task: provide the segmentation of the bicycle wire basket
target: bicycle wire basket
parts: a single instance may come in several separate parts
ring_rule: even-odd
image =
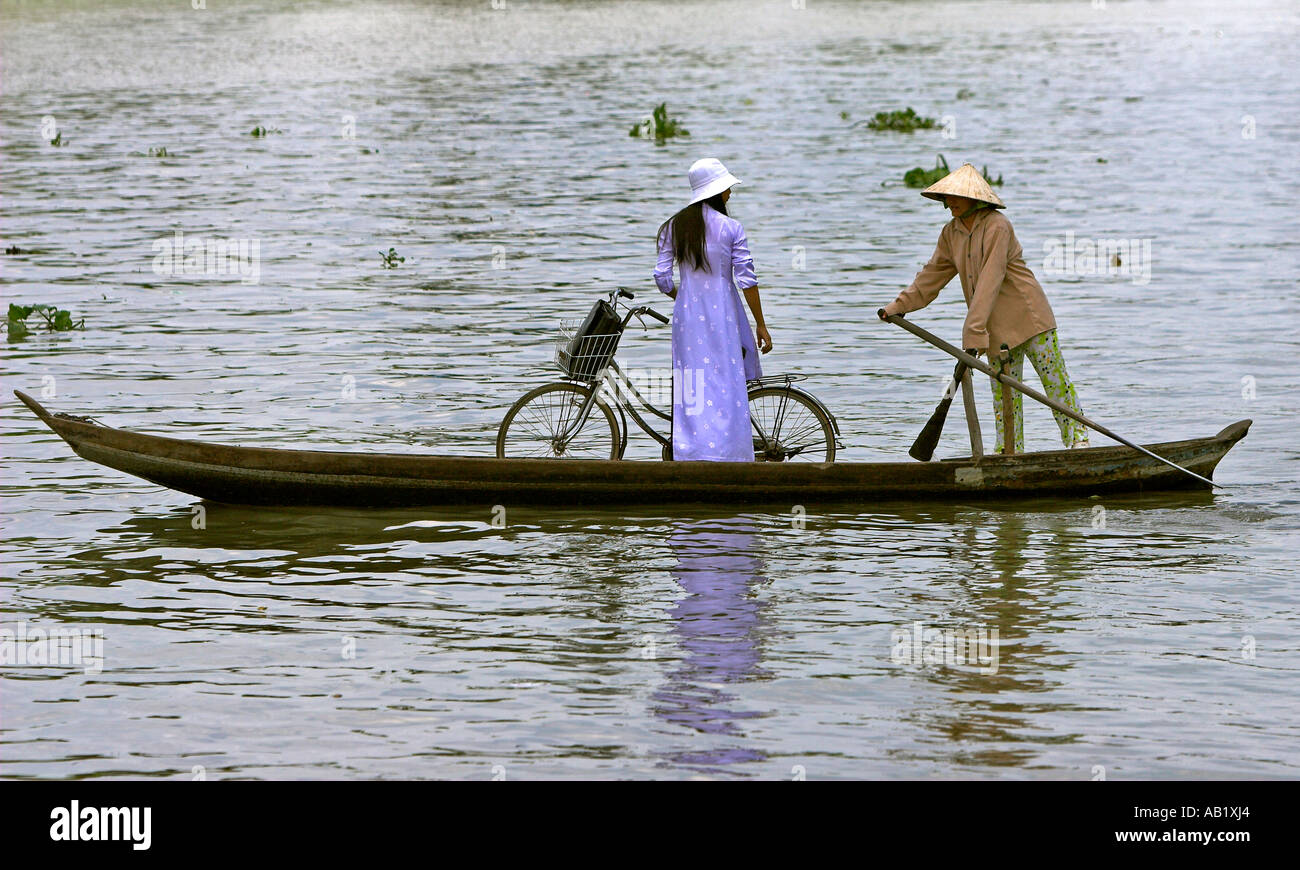
[[[578,321],[561,321],[560,336],[555,349],[555,364],[567,375],[576,380],[592,383],[600,379],[617,349],[622,333],[598,334],[581,334]]]
[[[580,324],[576,321],[562,321],[560,338],[557,343],[555,361],[558,367],[571,378],[589,383],[599,380],[616,352],[623,330],[622,322],[617,314],[609,304],[600,299],[593,307],[586,318]]]

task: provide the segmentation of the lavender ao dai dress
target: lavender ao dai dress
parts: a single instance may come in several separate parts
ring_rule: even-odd
[[[758,285],[743,225],[705,204],[703,208],[706,230],[705,252],[710,271],[701,271],[679,263],[680,281],[672,316],[672,346],[674,387],[672,438],[674,460],[753,461],[754,455],[746,382],[762,375],[755,340],[739,291]],[[670,238],[660,240],[655,280],[661,292],[672,293],[674,257]]]

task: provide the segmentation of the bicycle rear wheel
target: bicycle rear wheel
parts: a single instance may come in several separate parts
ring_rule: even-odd
[[[775,386],[755,388],[748,393],[756,461],[771,461],[834,462],[836,447],[833,425],[826,413],[803,393],[788,387]]]
[[[607,403],[597,397],[581,428],[563,437],[576,421],[581,408],[591,394],[591,388],[577,384],[556,382],[539,387],[522,396],[507,413],[498,430],[497,443],[497,457],[503,458],[619,459],[621,450],[619,425],[613,411]]]

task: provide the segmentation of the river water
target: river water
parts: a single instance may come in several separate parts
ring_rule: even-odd
[[[1037,778],[1292,777],[1300,775],[1300,595],[1294,576],[1300,545],[1295,198],[1300,12],[1293,3],[885,3],[791,2],[351,3],[209,1],[198,11],[185,2],[1,3],[0,225],[0,277],[6,302],[56,304],[85,319],[85,330],[12,339],[3,346],[3,628],[103,630],[103,667],[0,666],[0,776],[12,778]],[[998,503],[676,506],[648,509],[506,507],[502,529],[488,506],[404,511],[255,509],[205,504],[79,459],[10,395],[15,387],[110,424],[197,439],[289,447],[490,454],[496,425],[515,397],[546,380],[558,320],[582,316],[597,294],[624,284],[652,296],[653,230],[684,200],[684,170],[697,156],[719,156],[744,180],[731,205],[748,230],[775,345],[766,372],[799,372],[840,418],[847,461],[900,461],[938,399],[950,362],[874,316],[928,257],[945,216],[899,180],[937,157],[989,166],[1030,263],[1048,291],[1085,411],[1138,441],[1204,436],[1247,416],[1255,427],[1217,470],[1223,492]],[[178,234],[256,244],[255,275],[173,274],[154,256]],[[917,630],[997,631],[995,665],[912,660]],[[1045,268],[1045,251],[1068,240],[1128,239],[1119,271]],[[692,134],[659,147],[626,131],[662,100]],[[622,358],[642,371],[668,366],[668,329],[631,333]],[[955,283],[914,320],[956,341],[965,307]],[[916,133],[872,133],[860,121],[907,105],[944,123]],[[1027,408],[1028,449],[1057,443],[1049,412]],[[967,450],[957,409],[938,455]],[[651,460],[655,444],[634,434],[629,456]],[[980,388],[984,435],[991,440],[991,403]]]

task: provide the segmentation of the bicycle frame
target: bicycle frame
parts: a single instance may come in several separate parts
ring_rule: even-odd
[[[640,393],[611,355],[608,365],[592,383],[570,377],[565,379],[589,387],[589,393],[574,420],[558,437],[559,444],[564,444],[585,425],[592,407],[613,376],[617,378],[614,393],[616,406],[623,415],[630,415],[639,428],[663,447],[671,447],[671,427],[669,436],[663,435],[641,416],[628,394],[643,408],[671,425],[672,414],[655,406]],[[788,395],[797,394],[822,410],[830,421],[836,437],[837,449],[843,449],[837,440],[840,433],[837,419],[816,396],[791,384],[801,377],[787,374],[754,379],[746,383],[750,390],[759,387],[782,387]],[[622,322],[624,330],[633,317],[648,314],[666,322],[664,317],[646,306],[629,309]],[[751,422],[761,445],[769,445],[773,441],[751,414]],[[624,416],[619,453],[620,459],[626,447],[627,439],[626,416]],[[785,406],[783,401],[776,423],[779,432],[784,422]],[[622,287],[610,293],[611,305],[624,292]]]
[[[613,377],[617,378],[615,392],[620,410],[630,414],[641,430],[658,442],[662,446],[669,446],[670,436],[662,435],[641,417],[633,403],[626,397],[629,392],[639,405],[661,419],[672,423],[672,412],[666,412],[655,406],[644,397],[614,360],[610,361],[611,376],[608,369],[600,383],[602,388]],[[627,441],[625,432],[623,441]]]
[[[609,367],[601,373],[600,379],[590,386],[590,391],[576,419],[561,435],[561,441],[565,442],[584,425],[592,406],[610,381],[614,379],[615,388],[611,391],[615,397],[615,405],[621,412],[629,415],[639,428],[663,447],[670,446],[671,436],[664,436],[638,413],[637,405],[671,425],[672,413],[661,410],[644,397],[615,361],[611,359]],[[837,442],[840,431],[837,419],[815,395],[791,384],[797,378],[788,374],[757,379],[747,382],[750,389],[765,387],[781,387],[787,395],[797,395],[821,409],[831,423],[839,450],[843,446]],[[773,440],[752,415],[751,424],[761,445],[769,445]],[[781,431],[785,421],[785,405],[783,401],[775,421],[776,431]],[[626,446],[627,429],[625,421],[621,438],[620,458]],[[789,455],[797,455],[797,450]]]
[[[668,446],[671,438],[662,434],[643,418],[632,401],[627,398],[629,393],[640,406],[654,415],[670,423],[672,419],[671,413],[661,410],[644,397],[612,358],[608,367],[600,373],[600,377],[593,383],[567,378],[571,382],[579,383],[589,388],[589,393],[575,418],[558,437],[559,443],[564,444],[585,425],[592,407],[605,389],[606,384],[613,378],[617,378],[615,389],[611,391],[615,397],[615,406],[622,414],[630,416],[639,428],[662,446]],[[626,416],[624,422],[619,454],[625,449],[627,438]]]

